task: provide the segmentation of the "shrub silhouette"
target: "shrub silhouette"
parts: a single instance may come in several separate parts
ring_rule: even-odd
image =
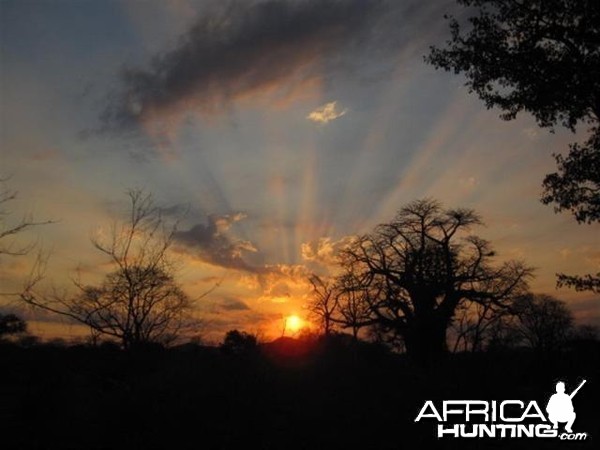
[[[227,332],[220,348],[226,353],[238,355],[250,354],[256,351],[258,344],[256,336],[245,332],[235,329]]]

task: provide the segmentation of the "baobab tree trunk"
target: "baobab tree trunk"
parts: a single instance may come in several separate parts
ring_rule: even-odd
[[[425,317],[414,318],[412,321],[408,323],[403,335],[405,343],[407,354],[416,360],[424,362],[431,361],[437,359],[442,355],[447,352],[446,336],[446,332],[449,322],[448,320],[431,314]]]

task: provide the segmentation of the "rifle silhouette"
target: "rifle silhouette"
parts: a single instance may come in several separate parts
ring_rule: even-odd
[[[585,378],[581,383],[569,396],[572,399],[585,383],[586,382]]]

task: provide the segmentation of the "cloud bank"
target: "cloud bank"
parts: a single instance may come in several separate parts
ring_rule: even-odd
[[[117,89],[103,115],[105,128],[115,130],[132,130],[149,121],[154,121],[177,114],[194,112],[209,114],[223,111],[231,102],[257,93],[288,89],[312,82],[337,62],[348,68],[353,56],[352,50],[367,45],[377,45],[382,35],[380,20],[401,3],[382,0],[269,0],[260,2],[240,1],[221,2],[206,10],[172,50],[155,56],[146,68],[132,67],[124,69]]]
[[[243,254],[247,252],[256,252],[257,250],[253,244],[246,240],[235,240],[229,237],[227,232],[233,224],[245,218],[243,213],[219,216],[214,215],[208,216],[206,224],[196,224],[188,230],[176,232],[174,237],[179,249],[198,257],[207,263],[223,267],[256,273],[259,269],[248,264],[243,258]]]

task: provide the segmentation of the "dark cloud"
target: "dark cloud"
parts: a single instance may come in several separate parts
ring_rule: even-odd
[[[219,306],[222,310],[231,311],[246,311],[251,309],[247,304],[240,300],[233,298],[226,298],[222,300]]]
[[[181,111],[219,112],[231,101],[253,93],[297,86],[323,74],[327,67],[337,64],[346,69],[356,54],[349,51],[366,45],[381,48],[383,36],[400,27],[389,20],[391,10],[410,12],[408,5],[415,2],[395,2],[387,0],[270,0],[261,2],[239,1],[219,2],[217,6],[204,11],[174,49],[155,57],[147,68],[128,68],[123,71],[120,90],[114,94],[111,103],[104,113],[107,128],[125,130],[134,129],[143,122]]]
[[[232,239],[227,232],[232,225],[246,217],[241,213],[236,214],[219,216],[215,215],[209,216],[206,224],[196,224],[186,231],[177,231],[174,238],[180,249],[197,256],[208,263],[227,268],[231,268],[256,273],[261,269],[248,264],[243,257],[244,253],[258,251],[250,241]]]
[[[188,213],[189,209],[189,205],[185,204],[175,204],[170,206],[160,208],[160,213],[165,216],[170,217],[180,218],[184,216]]]

